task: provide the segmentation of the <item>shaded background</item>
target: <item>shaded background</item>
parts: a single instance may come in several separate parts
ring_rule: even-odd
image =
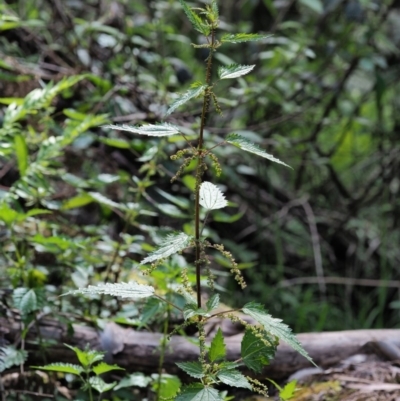
[[[286,321],[296,332],[381,327],[399,327],[400,200],[399,89],[400,2],[381,0],[246,0],[220,2],[221,32],[262,32],[274,35],[260,42],[223,46],[216,55],[215,67],[232,63],[257,64],[253,73],[234,83],[219,83],[216,89],[224,115],[210,114],[206,136],[207,147],[231,132],[238,132],[293,167],[293,171],[224,146],[216,151],[223,168],[223,175],[215,180],[210,169],[205,178],[221,186],[234,206],[215,213],[208,234],[213,241],[221,241],[236,257],[249,285],[242,293],[214,257],[212,265],[220,286],[226,289],[226,303],[241,305],[250,299],[265,303],[271,314]],[[45,209],[52,213],[10,222],[10,210],[2,207],[2,288],[12,287],[38,288],[58,308],[105,316],[121,314],[121,306],[114,300],[90,305],[83,300],[50,298],[71,288],[103,280],[125,280],[136,277],[136,265],[169,228],[190,231],[192,175],[192,164],[178,182],[169,184],[179,165],[168,157],[186,144],[180,139],[148,140],[98,127],[106,122],[135,124],[160,121],[176,92],[183,91],[194,81],[203,79],[205,53],[189,44],[201,42],[176,1],[44,1],[7,1],[0,6],[0,89],[1,115],[0,181],[3,204],[22,215],[33,208]],[[196,100],[177,110],[167,121],[183,126],[190,139],[196,131],[202,106]],[[21,101],[32,90],[86,73],[86,77],[45,98]],[[67,131],[76,135],[52,153],[43,152],[47,137],[63,137]],[[171,263],[169,277],[179,281],[183,258],[177,257]],[[12,101],[16,101],[27,111],[10,120]],[[154,284],[163,291],[162,279]],[[123,316],[135,316],[132,309]],[[38,301],[38,310],[46,303]]]

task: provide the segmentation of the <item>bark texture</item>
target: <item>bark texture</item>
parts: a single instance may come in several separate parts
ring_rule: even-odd
[[[107,351],[106,358],[109,362],[115,363],[131,372],[136,371],[153,372],[157,369],[159,361],[159,346],[161,337],[160,333],[139,332],[129,328],[124,328],[112,323],[108,324],[102,332],[92,327],[81,325],[73,325],[73,330],[66,325],[56,320],[46,318],[40,320],[38,325],[33,325],[29,329],[24,345],[29,354],[28,365],[39,365],[44,363],[59,362],[77,363],[75,354],[63,345],[64,343],[82,348],[89,344],[91,348]],[[383,348],[383,357],[387,359],[396,359],[396,355],[390,354],[390,349],[397,350],[400,345],[400,330],[362,330],[316,333],[304,333],[298,335],[299,340],[318,366],[325,368],[331,367],[352,355],[359,353],[379,353]],[[312,366],[307,360],[287,345],[283,343],[279,345],[276,357],[271,364],[264,369],[261,376],[276,379],[285,378],[298,370]],[[198,356],[198,349],[190,340],[181,336],[173,335],[169,343],[165,357],[164,367],[167,372],[178,373],[176,362],[196,360]],[[10,343],[20,343],[21,323],[17,320],[0,317],[0,326],[6,340]],[[230,360],[236,360],[240,358],[240,349],[242,334],[237,334],[226,338],[227,353]],[[38,345],[39,339],[48,345],[42,348]]]

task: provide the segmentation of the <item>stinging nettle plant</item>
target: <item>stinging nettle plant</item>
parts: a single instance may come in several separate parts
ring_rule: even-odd
[[[244,365],[258,374],[273,357],[280,339],[284,341],[312,362],[310,358],[288,326],[269,315],[261,304],[250,302],[238,310],[253,319],[257,324],[250,324],[232,312],[217,312],[219,297],[214,288],[214,277],[210,269],[208,250],[212,249],[219,252],[230,261],[231,271],[239,285],[244,288],[245,282],[231,253],[225,250],[223,244],[212,244],[202,233],[210,214],[214,210],[226,207],[228,203],[219,188],[212,183],[202,180],[209,161],[213,167],[216,177],[220,175],[222,168],[213,150],[220,146],[231,145],[271,161],[288,166],[245,138],[235,133],[228,134],[223,141],[216,143],[208,149],[205,147],[204,134],[211,102],[217,112],[222,113],[214,89],[220,80],[239,78],[251,72],[255,65],[234,65],[218,67],[218,80],[212,83],[213,54],[226,43],[240,43],[265,39],[268,35],[243,33],[235,34],[224,34],[217,39],[219,16],[217,1],[213,0],[204,8],[192,9],[183,0],[179,0],[187,17],[195,29],[207,38],[205,43],[194,47],[208,49],[209,53],[205,68],[205,81],[195,83],[184,93],[176,98],[167,111],[165,117],[192,99],[203,98],[203,103],[197,142],[194,146],[181,131],[180,127],[169,123],[149,124],[139,126],[121,125],[105,125],[104,127],[152,137],[163,137],[181,134],[188,146],[171,156],[172,160],[184,159],[172,181],[176,181],[190,163],[196,162],[194,198],[194,236],[183,232],[176,232],[166,236],[160,246],[141,261],[140,265],[151,264],[145,273],[149,274],[160,265],[167,257],[194,248],[194,264],[196,276],[196,293],[190,285],[187,268],[182,271],[182,287],[177,290],[187,301],[183,308],[176,306],[183,313],[184,323],[173,332],[192,324],[197,325],[198,334],[199,360],[177,364],[184,372],[199,381],[193,384],[183,386],[174,399],[178,401],[203,400],[218,401],[224,398],[217,388],[219,384],[248,389],[265,395],[268,388],[257,380],[243,374],[238,369]],[[217,315],[243,324],[245,330],[241,345],[241,359],[228,362],[223,334],[220,328],[209,344],[205,332],[205,323]],[[69,292],[69,294],[102,295],[109,295],[133,300],[153,297],[164,299],[155,293],[155,288],[132,281],[128,283],[105,283]],[[206,275],[210,296],[203,306],[201,279],[202,274]],[[201,208],[205,209],[205,217],[202,222]]]

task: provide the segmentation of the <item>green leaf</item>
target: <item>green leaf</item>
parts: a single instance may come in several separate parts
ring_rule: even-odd
[[[154,136],[160,137],[174,135],[180,133],[179,128],[177,126],[167,123],[161,124],[150,124],[139,126],[121,125],[123,126],[113,125],[105,125],[101,127],[105,128],[109,128],[117,130],[126,131],[137,134],[141,135]]]
[[[7,225],[9,226],[14,222],[16,221],[24,215],[17,212],[11,208],[5,203],[0,204],[0,221],[2,221]]]
[[[28,357],[28,354],[26,350],[17,349],[13,346],[7,346],[0,349],[0,373],[13,366],[16,366],[24,364]]]
[[[292,380],[284,386],[284,387],[279,393],[279,397],[284,401],[289,400],[293,397],[296,390],[297,380]]]
[[[239,33],[237,34],[224,34],[221,38],[221,42],[238,43],[246,42],[251,41],[257,41],[271,37],[274,35],[258,34]]]
[[[205,376],[204,375],[204,374],[202,366],[200,362],[196,361],[197,362],[190,362],[176,363],[177,366],[185,372],[192,377],[199,379]]]
[[[109,391],[116,386],[116,382],[111,383],[107,383],[99,377],[98,376],[94,376],[89,378],[88,382],[91,387],[100,393],[103,393]]]
[[[179,395],[175,399],[175,401],[222,401],[218,391],[212,388],[205,386],[201,384],[192,384],[194,385],[185,386]]]
[[[323,4],[321,0],[299,0],[300,3],[309,8],[315,12],[319,14],[322,14],[324,10]]]
[[[195,316],[204,316],[208,317],[210,316],[208,312],[201,308],[198,308],[196,304],[189,303],[184,306],[183,313],[184,319],[187,320]]]
[[[192,24],[195,29],[196,30],[206,36],[210,35],[210,27],[206,24],[203,21],[186,3],[184,0],[179,0],[186,15],[189,20]]]
[[[14,139],[15,150],[17,158],[18,168],[21,176],[23,176],[25,173],[27,169],[28,165],[28,149],[24,136],[17,134]]]
[[[208,310],[209,312],[217,308],[219,304],[220,300],[220,298],[219,294],[215,294],[210,298],[209,298],[206,304],[207,308],[207,312]]]
[[[21,313],[25,315],[42,308],[45,300],[43,290],[38,288],[32,289],[22,287],[15,289],[13,293],[13,299],[15,307],[21,311]]]
[[[96,192],[88,192],[88,193],[92,198],[94,200],[99,203],[99,204],[104,205],[112,209],[112,208],[121,209],[123,208],[123,205],[120,204],[109,199],[100,193]]]
[[[257,155],[267,159],[274,162],[284,165],[290,168],[292,168],[286,164],[273,156],[267,153],[257,145],[249,141],[243,137],[237,134],[229,134],[226,138],[226,142],[227,142],[241,149],[246,151]]]
[[[200,196],[199,202],[201,206],[208,210],[213,210],[223,208],[227,206],[227,202],[223,194],[218,187],[210,182],[203,182],[200,187],[199,198]]]
[[[213,16],[213,17],[216,21],[219,17],[219,11],[218,7],[217,0],[212,0],[211,3],[211,9]]]
[[[219,380],[225,384],[233,387],[246,388],[250,390],[252,390],[252,386],[251,385],[245,376],[239,372],[235,370],[222,370],[216,374]]]
[[[182,384],[179,378],[176,376],[164,373],[161,376],[161,383],[159,391],[160,399],[165,400],[170,400],[174,399],[180,388]],[[153,391],[157,393],[158,392],[159,374],[152,374],[152,379],[154,380],[152,386]]]
[[[230,79],[237,78],[241,76],[245,75],[252,71],[254,69],[255,65],[244,65],[232,64],[228,66],[223,66],[219,67],[218,71],[218,75],[220,79]]]
[[[140,320],[143,324],[147,324],[150,320],[154,320],[159,311],[163,311],[165,310],[164,306],[166,304],[160,300],[156,298],[148,298],[143,308],[142,309],[140,316]]]
[[[131,146],[129,142],[125,140],[116,138],[98,138],[99,141],[111,147],[114,147],[122,149],[130,149]]]
[[[161,244],[159,248],[150,254],[149,256],[142,260],[140,264],[143,265],[147,263],[151,263],[157,260],[163,259],[168,257],[188,247],[192,238],[192,237],[182,232],[178,233],[168,234],[167,236]]]
[[[242,309],[244,313],[253,318],[262,325],[265,330],[273,335],[286,342],[290,346],[297,351],[311,362],[314,363],[308,354],[304,349],[301,344],[291,330],[286,324],[282,323],[281,319],[274,318],[268,314],[262,305],[257,303],[252,302],[245,305]]]
[[[105,362],[101,362],[92,368],[92,370],[96,375],[100,375],[107,372],[115,370],[125,370],[125,369],[120,367],[117,365],[110,365]]]
[[[75,352],[78,359],[82,366],[86,368],[97,362],[102,361],[104,358],[105,353],[100,351],[93,350],[88,348],[86,348],[83,350],[79,349],[78,347],[74,347],[67,344],[63,344],[70,349]]]
[[[262,338],[257,336],[250,330],[246,330],[241,343],[241,356],[245,365],[249,368],[260,374],[264,366],[269,364],[271,359],[274,357],[277,345],[276,341],[272,339],[268,338],[265,333]]]
[[[144,298],[152,296],[154,293],[154,288],[151,286],[139,284],[133,281],[127,283],[122,282],[120,283],[101,283],[96,286],[91,285],[86,288],[81,288],[77,290],[71,291],[63,295],[74,295],[78,294],[89,295],[109,295],[117,297],[133,299]]]
[[[66,363],[54,363],[43,366],[32,366],[33,369],[37,369],[41,370],[57,372],[79,375],[84,372],[84,371],[83,367],[78,365]]]
[[[226,346],[224,342],[224,338],[221,329],[219,328],[216,334],[211,343],[210,349],[209,352],[209,358],[211,362],[213,362],[219,359],[223,359],[226,355]]]
[[[83,193],[69,199],[62,204],[61,209],[62,210],[68,210],[85,206],[86,205],[93,202],[94,200],[92,196],[86,193]]]
[[[191,88],[188,90],[183,94],[176,99],[171,105],[167,111],[165,115],[166,116],[170,115],[173,111],[190,100],[191,99],[196,97],[203,93],[206,89],[208,85],[199,85],[201,86],[196,86]]]
[[[115,390],[117,390],[123,388],[130,387],[134,386],[144,388],[148,386],[151,381],[150,377],[146,376],[142,373],[136,372],[122,379],[114,389]]]

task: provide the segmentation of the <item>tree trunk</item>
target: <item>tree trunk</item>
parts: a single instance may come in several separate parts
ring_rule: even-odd
[[[44,318],[40,320],[37,325],[31,326],[26,337],[24,347],[29,353],[28,365],[41,365],[46,363],[59,362],[77,363],[74,353],[63,345],[64,343],[82,348],[89,344],[90,348],[106,351],[106,359],[110,362],[115,363],[129,371],[153,372],[157,370],[159,359],[159,346],[162,335],[158,333],[139,332],[129,328],[123,328],[113,323],[108,323],[104,331],[98,331],[92,327],[80,325],[73,325],[73,332],[65,325],[56,320]],[[299,334],[297,337],[317,365],[323,368],[327,368],[356,353],[376,352],[376,347],[370,347],[375,344],[388,344],[396,349],[400,346],[400,330],[390,329],[388,330],[359,330],[349,331]],[[269,377],[275,379],[282,379],[303,368],[312,366],[307,360],[287,345],[283,343],[279,345],[275,358],[270,365],[265,367],[261,377]],[[167,373],[178,373],[176,362],[196,360],[198,356],[198,348],[190,340],[196,340],[174,335],[168,345],[164,360],[164,368]],[[4,333],[7,341],[18,344],[20,341],[21,325],[19,321],[0,317],[0,331]],[[242,333],[225,338],[228,360],[236,360],[240,358],[240,349]],[[39,347],[40,341],[47,343],[45,347]]]

